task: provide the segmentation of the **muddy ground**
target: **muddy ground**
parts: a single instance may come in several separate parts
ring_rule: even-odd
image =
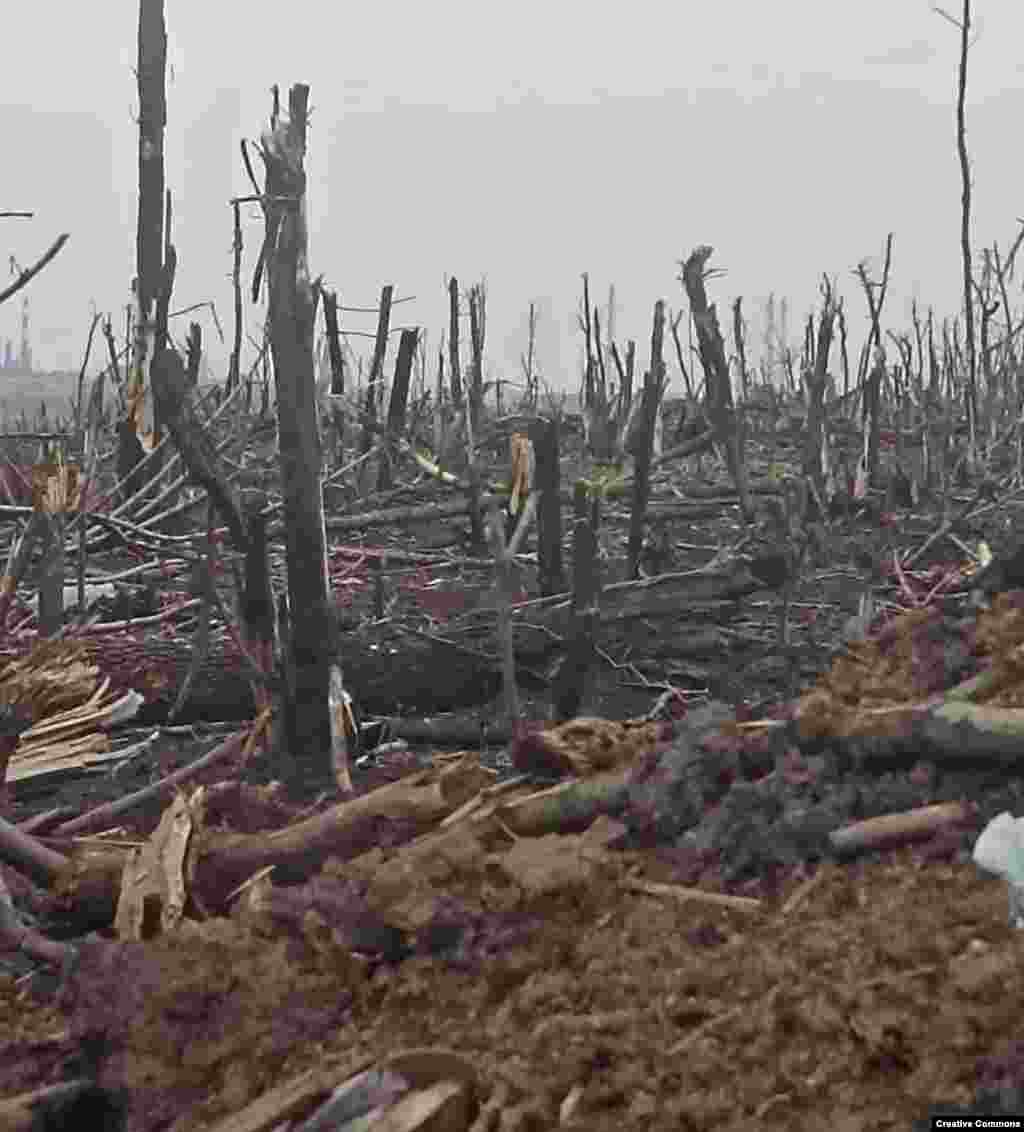
[[[605,656],[586,710],[611,719],[642,715],[669,683],[685,692],[686,713],[632,769],[626,794],[589,851],[586,832],[567,828],[543,849],[555,860],[570,845],[575,865],[540,876],[517,872],[509,856],[531,850],[523,837],[420,878],[445,916],[397,951],[326,944],[312,932],[274,934],[240,915],[187,920],[173,936],[115,945],[104,932],[83,943],[75,969],[53,974],[13,954],[0,955],[0,1098],[84,1075],[123,1093],[132,1131],[276,1126],[221,1123],[312,1068],[334,1083],[401,1050],[429,1047],[456,1051],[476,1072],[473,1103],[464,1127],[512,1130],[908,1129],[934,1105],[997,1104],[1024,1110],[1019,1005],[1024,993],[1024,935],[1008,925],[1006,885],[979,873],[969,856],[979,825],[1003,809],[1022,814],[1022,781],[1012,764],[936,762],[929,751],[895,747],[880,760],[845,742],[805,742],[787,720],[795,696],[828,669],[866,585],[873,588],[879,607],[874,631],[915,598],[938,612],[948,665],[894,667],[891,698],[911,700],[968,676],[982,662],[965,626],[975,618],[963,584],[935,585],[984,536],[997,551],[1014,542],[1020,500],[1006,497],[958,528],[897,580],[889,568],[894,549],[915,550],[938,527],[937,514],[877,510],[836,520],[804,563],[792,601],[790,643],[778,642],[779,598],[768,589],[715,616],[733,646],[723,655],[699,656],[681,646],[702,630],[684,618],[641,621],[627,628],[627,646]],[[12,795],[15,822],[58,805],[80,812],[159,778],[216,744],[216,735],[197,731],[163,738],[149,754],[103,774],[32,782]],[[828,832],[853,821],[946,800],[972,803],[973,819],[916,845],[841,857],[829,850]],[[724,506],[721,519],[669,525],[667,569],[696,568],[739,537],[736,508]],[[362,793],[429,763],[433,750],[415,747],[370,759],[354,771]],[[53,906],[12,869],[3,869],[16,905],[52,935],[62,930]],[[283,826],[304,806],[329,807],[335,798],[278,800],[251,821]],[[144,839],[153,832],[164,803],[135,810],[119,823],[120,840]],[[395,579],[393,617],[423,614],[416,589]],[[253,759],[240,774],[251,785],[275,779],[274,753]],[[319,884],[348,883],[359,869],[333,861]],[[507,777],[513,752],[493,747],[480,760]],[[356,577],[345,586],[355,615],[370,589]],[[542,719],[546,700],[534,692],[525,713]],[[376,863],[401,860],[398,844],[379,850]],[[602,532],[611,549],[623,528],[610,520]],[[735,728],[770,717],[784,724],[764,730]],[[500,710],[495,703],[467,713],[472,720]]]

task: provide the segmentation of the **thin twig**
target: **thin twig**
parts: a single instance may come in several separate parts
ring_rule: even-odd
[[[0,293],[0,303],[4,302],[18,292],[56,256],[69,238],[69,234],[64,232],[34,265],[21,271],[14,283]]]

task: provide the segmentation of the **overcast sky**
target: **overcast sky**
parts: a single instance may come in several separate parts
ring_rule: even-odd
[[[594,302],[617,286],[616,338],[636,337],[646,364],[653,302],[682,305],[677,262],[697,244],[710,243],[725,275],[711,285],[721,313],[741,293],[752,322],[769,291],[789,297],[795,334],[825,272],[837,274],[857,340],[867,313],[849,272],[865,256],[878,264],[887,231],[896,233],[890,326],[905,326],[912,294],[944,316],[958,310],[960,185],[953,130],[959,33],[923,0],[674,0],[611,5],[562,0],[441,0],[289,7],[260,0],[166,0],[169,76],[166,160],[179,262],[175,306],[213,299],[230,341],[231,195],[247,192],[238,141],[259,136],[270,109],[270,84],[310,83],[312,112],[308,159],[311,266],[351,305],[374,306],[384,283],[416,299],[396,309],[401,323],[425,326],[433,350],[446,320],[445,276],[454,272],[463,285],[485,276],[488,287],[488,352],[494,368],[515,377],[530,300],[541,310],[538,365],[554,384],[576,387],[579,338],[574,326],[582,271],[589,271]],[[70,233],[69,245],[30,287],[34,350],[41,366],[79,366],[93,301],[101,312],[123,310],[134,270],[136,179],[136,0],[85,4],[22,4],[5,41],[0,117],[5,159],[0,167],[0,209],[34,209],[34,221],[0,220],[0,252],[31,263],[62,230]],[[1024,205],[1017,178],[1024,105],[1024,4],[992,1],[974,3],[977,38],[970,57],[968,127],[975,185],[974,246],[1010,246]],[[263,229],[254,209],[244,219],[247,279]],[[19,303],[0,306],[0,336],[17,336]],[[203,333],[218,366],[227,356],[207,318]],[[351,315],[347,328],[372,331],[374,317]],[[246,305],[247,331],[258,334],[258,313]]]

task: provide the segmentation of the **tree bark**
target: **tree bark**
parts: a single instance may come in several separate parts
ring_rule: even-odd
[[[163,0],[140,0],[137,48],[137,78],[139,105],[138,175],[139,191],[137,226],[135,300],[137,305],[132,364],[130,368],[127,393],[127,422],[132,427],[121,429],[119,443],[119,464],[127,463],[138,446],[137,432],[144,428],[147,367],[153,351],[153,328],[151,317],[164,284],[164,219],[165,199],[164,134],[166,123],[166,32]],[[149,469],[150,474],[158,469],[154,466]]]
[[[378,420],[377,405],[377,391],[385,358],[390,321],[393,290],[392,284],[382,287],[374,351],[367,383],[365,408],[366,418],[360,442],[360,455],[364,457],[370,452],[374,430],[372,426]],[[365,482],[365,461],[357,473],[360,483]]]
[[[309,276],[305,199],[306,179],[304,170],[309,86],[296,83],[290,91],[288,121],[273,116],[271,130],[262,137],[266,171],[267,262],[270,332],[276,386],[287,569],[291,659],[294,675],[294,693],[286,702],[285,723],[295,779],[330,780],[331,729],[328,707],[328,675],[332,649],[327,591],[326,546],[321,480],[322,454],[317,418],[314,366],[314,298]]]
[[[386,425],[389,438],[401,435],[404,427],[412,365],[419,334],[418,329],[402,331],[391,392]],[[382,491],[390,490],[392,484],[392,473],[391,462],[394,449],[390,445],[380,462],[377,490]]]
[[[530,431],[535,455],[535,486],[539,493],[538,516],[538,555],[540,591],[542,596],[549,596],[562,590],[565,582],[562,560],[562,525],[560,489],[559,442],[559,416],[549,418],[538,417],[532,422]]]
[[[167,42],[163,0],[140,0],[138,38],[139,153],[139,206],[137,230],[137,267],[139,303],[143,319],[148,320],[161,285],[163,261],[163,218],[165,185],[164,162],[164,133],[166,122],[165,73]]]

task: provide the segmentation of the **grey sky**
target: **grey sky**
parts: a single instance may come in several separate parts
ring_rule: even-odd
[[[698,243],[711,243],[727,275],[712,285],[721,311],[741,293],[752,321],[770,289],[790,300],[794,328],[815,299],[821,272],[837,273],[858,340],[867,311],[848,272],[863,256],[878,261],[887,231],[896,233],[890,326],[904,323],[912,293],[944,315],[957,310],[959,185],[953,126],[958,33],[923,0],[727,0],[586,4],[571,0],[441,0],[291,8],[258,0],[166,0],[169,53],[167,178],[174,195],[178,306],[213,298],[230,337],[230,196],[248,190],[237,151],[240,138],[257,136],[269,113],[271,83],[309,82],[313,112],[308,160],[312,264],[350,305],[374,305],[385,282],[417,299],[398,308],[402,324],[422,324],[435,350],[446,316],[445,273],[489,282],[488,355],[505,376],[516,376],[530,299],[541,303],[539,363],[554,384],[575,386],[578,339],[573,327],[582,271],[589,271],[594,302],[617,285],[616,337],[636,337],[646,362],[651,309],[657,297],[681,305],[676,262]],[[34,348],[39,365],[78,367],[93,299],[103,312],[123,309],[133,271],[136,204],[135,58],[137,2],[110,0],[91,6],[24,4],[6,41],[0,119],[5,144],[0,208],[34,208],[35,221],[0,221],[0,252],[31,263],[61,230],[72,234],[64,253],[31,285]],[[1019,125],[1024,118],[1024,4],[975,2],[977,38],[970,60],[968,125],[975,184],[974,244],[1009,246],[1024,208],[1015,178]],[[263,228],[254,210],[245,222],[247,278]],[[0,306],[0,336],[17,336],[17,302]],[[227,357],[207,319],[203,331],[215,363]],[[349,329],[372,330],[372,316],[349,316]],[[258,332],[258,314],[247,304],[247,330]]]

